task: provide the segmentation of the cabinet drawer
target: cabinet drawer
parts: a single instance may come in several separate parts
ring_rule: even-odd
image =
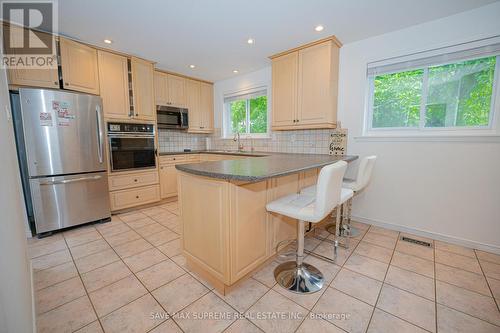
[[[160,189],[159,185],[152,185],[154,186],[149,186],[116,191],[110,193],[110,198],[111,210],[114,211],[136,206],[145,204],[155,202],[160,200]]]
[[[160,164],[169,164],[173,163],[184,162],[186,159],[187,155],[168,155],[164,156],[160,156]]]
[[[116,175],[109,175],[109,187],[110,191],[118,190],[148,185],[156,184],[159,182],[158,177],[158,173],[155,169],[155,171],[151,171],[134,174]]]

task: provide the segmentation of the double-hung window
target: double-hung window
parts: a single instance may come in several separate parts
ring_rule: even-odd
[[[469,133],[473,130],[495,130],[495,120],[499,115],[499,93],[500,43],[470,49],[404,61],[381,65],[369,65],[367,71],[369,87],[368,92],[368,106],[365,130],[368,134],[383,133],[424,133],[428,134],[445,133],[449,134],[451,130],[459,130]]]
[[[266,86],[258,88],[242,91],[224,96],[224,137],[228,138],[233,136],[238,132],[244,137],[267,137],[269,128],[268,123],[268,90]]]

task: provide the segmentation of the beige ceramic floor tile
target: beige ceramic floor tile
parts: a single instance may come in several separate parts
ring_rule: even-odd
[[[476,250],[477,257],[478,257],[480,261],[486,261],[498,264],[500,264],[500,255],[495,254],[479,250]]]
[[[320,270],[320,271],[323,275],[325,281],[325,285],[327,285],[331,283],[331,282],[339,271],[340,271],[341,267],[332,263],[326,261],[319,258],[317,258],[311,255],[308,255],[304,260],[304,262],[312,265],[318,269]]]
[[[436,281],[437,295],[437,302],[446,306],[492,323],[500,326],[500,313],[493,299],[493,298],[478,294],[474,292],[448,284],[440,281]]]
[[[382,282],[376,280],[344,268],[336,276],[331,285],[334,288],[374,306],[377,300],[380,290],[382,286]]]
[[[37,325],[38,333],[70,332],[75,331],[89,324],[97,319],[90,302],[87,296],[84,296],[45,313],[37,317]]]
[[[34,289],[39,290],[69,279],[78,275],[75,265],[71,261],[63,264],[49,268],[44,270],[38,271],[34,273]]]
[[[132,230],[130,230],[116,235],[108,236],[104,237],[109,244],[114,247],[119,246],[117,245],[125,244],[134,240],[140,239],[141,237],[138,233]]]
[[[113,250],[109,249],[84,257],[74,260],[80,274],[83,274],[90,271],[108,264],[119,260],[119,258]]]
[[[413,293],[419,296],[421,296],[433,301],[434,301],[435,297],[435,291],[434,280],[428,277],[406,270],[400,268],[396,266],[390,265],[385,281],[385,283],[389,284],[393,286]]]
[[[386,271],[388,267],[388,264],[366,257],[355,254],[352,254],[345,264],[344,267],[350,270],[367,276],[378,280],[383,282],[385,275]]]
[[[497,299],[498,300],[500,300],[500,280],[495,279],[491,278],[487,278],[487,280],[493,294],[493,297]]]
[[[456,286],[471,290],[484,295],[492,297],[485,278],[482,274],[478,274],[456,268],[436,263],[436,279],[452,284]]]
[[[159,246],[166,243],[178,238],[179,238],[179,235],[172,231],[167,229],[165,229],[165,231],[144,236],[145,239],[153,245],[155,246]]]
[[[58,241],[63,240],[63,238],[62,233],[58,233],[47,237],[39,238],[35,237],[31,237],[27,238],[27,243],[29,248],[35,247],[38,246],[45,245]]]
[[[154,206],[152,207],[141,209],[141,212],[148,216],[152,216],[160,214],[166,211],[166,210],[157,206]]]
[[[274,260],[267,264],[258,271],[257,272],[253,274],[253,279],[254,278],[265,285],[270,288],[272,288],[276,283],[274,276],[274,269],[280,264],[279,262]]]
[[[339,328],[327,321],[320,318],[311,318],[311,316],[307,316],[307,317],[302,323],[296,333],[312,333],[310,332],[317,333],[344,333],[345,331]]]
[[[150,291],[155,289],[185,274],[185,271],[178,266],[172,261],[168,259],[163,261],[137,273],[136,274],[137,276],[146,287]]]
[[[396,246],[396,251],[424,259],[431,261],[434,261],[434,249],[410,243],[403,241],[398,241],[398,242]]]
[[[99,321],[95,321],[91,323],[76,331],[75,333],[104,333],[100,324]]]
[[[183,333],[181,329],[178,326],[173,320],[167,320],[147,333]]]
[[[146,226],[158,224],[156,221],[149,217],[147,217],[141,219],[129,222],[127,222],[128,226],[129,226],[135,230],[146,227]]]
[[[435,303],[426,299],[386,284],[383,285],[379,299],[377,303],[377,307],[383,310],[422,328],[435,333]]]
[[[96,269],[89,272],[81,275],[84,284],[88,292],[91,292],[104,287],[122,279],[132,274],[125,264],[121,261],[118,261]]]
[[[67,247],[65,240],[61,238],[55,241],[34,246],[28,248],[28,254],[30,258],[34,258],[52,253],[66,249]]]
[[[236,288],[226,295],[221,295],[217,292],[214,292],[227,303],[237,310],[243,313],[249,308],[261,297],[270,289],[264,285],[256,280],[252,278],[248,278],[237,286]]]
[[[69,250],[65,249],[60,251],[49,254],[35,258],[31,260],[33,270],[36,271],[48,268],[62,264],[68,262],[72,260]]]
[[[177,312],[193,302],[210,291],[202,284],[189,274],[186,274],[173,281],[157,289],[152,292],[153,296],[158,300],[168,313],[173,314]]]
[[[127,265],[133,272],[137,272],[149,267],[162,261],[168,258],[156,248],[152,248],[150,249],[131,256],[123,259],[123,260]]]
[[[80,225],[64,231],[62,233],[65,239],[66,238],[76,236],[84,234],[88,232],[95,231],[96,229],[94,225],[92,224],[86,224],[84,225]]]
[[[393,238],[397,238],[400,232],[392,230],[380,227],[375,226],[371,226],[368,232],[372,233],[376,233],[387,237]]]
[[[171,241],[157,247],[159,250],[169,257],[173,257],[182,253],[180,241],[180,239],[176,239]]]
[[[314,250],[313,252],[320,255],[324,256],[330,259],[335,260],[336,264],[340,266],[344,264],[354,250],[358,243],[356,240],[350,239],[349,250],[342,247],[338,247],[337,258],[334,258],[334,245],[326,241],[321,242]]]
[[[473,273],[482,274],[479,264],[478,260],[476,258],[472,258],[446,251],[439,250],[435,249],[436,262],[439,263],[473,272]]]
[[[292,292],[284,288],[277,284],[271,289],[276,292],[282,295],[299,305],[306,309],[311,310],[315,305],[319,299],[321,297],[328,287],[328,284],[325,283],[322,289],[314,293],[302,294]]]
[[[226,333],[261,333],[262,331],[256,326],[251,322],[247,320],[242,318],[237,320],[229,327],[223,332]]]
[[[118,215],[119,219],[123,221],[124,222],[128,222],[126,223],[133,221],[145,218],[147,218],[147,215],[139,211],[132,211],[132,212],[121,214]]]
[[[109,222],[114,224],[110,225],[104,225],[99,228],[98,226],[97,228],[98,230],[103,236],[108,237],[119,234],[125,232],[130,231],[131,229],[128,225],[123,222],[119,221],[121,222]]]
[[[94,241],[89,243],[74,247],[70,249],[72,255],[75,260],[86,256],[100,252],[102,252],[111,248],[107,242],[103,239],[99,239],[101,240]]]
[[[387,248],[392,250],[395,246],[397,241],[397,237],[389,237],[375,233],[367,232],[363,238],[362,240],[366,242],[367,242]]]
[[[437,306],[437,316],[438,332],[443,333],[468,333],[472,332],[483,333],[496,333],[500,332],[500,327],[491,324],[461,312],[449,308],[439,304]]]
[[[409,255],[395,251],[393,257],[390,264],[407,270],[408,270],[427,276],[434,279],[434,262],[410,255]]]
[[[314,313],[322,316],[333,324],[349,332],[365,332],[370,320],[371,314],[372,316],[373,307],[363,302],[332,288],[328,288],[315,306],[313,310]]]
[[[73,247],[91,242],[102,238],[100,234],[94,229],[93,229],[88,232],[82,234],[78,234],[69,236],[65,236],[66,241],[69,247]]]
[[[129,276],[111,284],[103,288],[97,290],[89,294],[91,300],[99,317],[102,317],[140,297],[148,292],[137,279],[134,275],[129,275]]]
[[[231,325],[235,320],[234,316],[229,317],[211,318],[207,318],[203,320],[195,319],[192,314],[191,317],[181,316],[175,319],[176,321],[183,331],[188,332],[213,333],[222,331]],[[208,293],[193,303],[183,310],[181,310],[181,313],[201,314],[209,311],[215,314],[234,314],[234,310],[222,300],[213,293]]]
[[[86,295],[86,293],[82,283],[79,277],[74,277],[74,278],[64,281],[46,288],[38,291],[35,296],[36,304],[35,306],[37,314],[44,313],[53,309],[56,307]]]
[[[161,307],[149,293],[140,298],[122,307],[103,318],[102,319],[102,324],[106,333],[127,333],[146,332],[158,325],[165,320],[162,316],[151,316],[157,313],[163,313],[164,311]]]
[[[494,278],[500,280],[500,265],[498,264],[493,263],[485,261],[484,260],[481,264],[482,270],[483,268],[484,273],[487,277]]]
[[[292,332],[296,330],[307,315],[308,311],[287,298],[272,290],[271,290],[266,294],[246,312],[252,322],[261,329],[266,332]],[[269,312],[280,312],[285,314],[286,318],[259,317],[259,314],[266,313]],[[295,314],[289,317],[286,314]]]
[[[153,234],[159,233],[167,230],[165,227],[160,224],[156,222],[154,222],[143,227],[137,228],[135,229],[137,233],[139,233],[142,237]]]
[[[473,258],[476,258],[476,256],[473,249],[441,241],[435,241],[435,246],[436,250],[441,250],[446,251],[465,256]]]
[[[140,238],[135,240],[113,247],[117,254],[122,258],[128,257],[142,252],[149,249],[153,248],[153,246],[148,242],[142,238]]]
[[[393,250],[369,243],[367,242],[361,241],[356,248],[354,252],[355,253],[380,261],[387,263],[391,262],[390,261],[392,256]]]
[[[426,333],[426,331],[408,322],[394,316],[388,313],[376,308],[369,326],[367,333]]]
[[[175,263],[186,271],[189,272],[189,270],[187,266],[187,262],[185,257],[183,257],[185,256],[181,254],[176,256],[175,256],[170,259],[175,262]]]

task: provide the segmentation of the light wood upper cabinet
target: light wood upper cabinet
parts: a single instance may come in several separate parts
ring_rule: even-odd
[[[154,73],[154,81],[155,101],[156,105],[167,105],[168,103],[168,92],[167,88],[168,84],[168,78],[166,74],[156,71]]]
[[[296,123],[297,105],[297,86],[298,64],[298,52],[292,52],[292,53],[273,59],[272,64],[272,127],[280,126],[292,126]]]
[[[333,35],[332,37],[303,46],[271,57],[272,61],[272,89],[273,93],[272,130],[284,130],[318,128],[335,128],[337,119],[338,61],[340,43]]]
[[[214,129],[213,120],[214,122],[214,112],[213,89],[213,85],[205,82],[201,82],[200,108],[201,120],[201,129],[205,132],[212,132]]]
[[[128,75],[127,58],[116,54],[98,50],[98,58],[100,94],[103,101],[104,116],[107,118],[127,119],[130,115],[128,80]]]
[[[181,77],[169,74],[167,74],[168,105],[179,107],[186,107],[185,79]]]
[[[201,84],[199,81],[187,79],[185,87],[186,89],[186,101],[188,112],[189,131],[195,131],[200,130],[203,122],[200,105],[201,91]]]
[[[60,45],[61,61],[62,75],[65,89],[67,89],[89,93],[99,95],[98,62],[96,49],[64,38],[60,38]]]
[[[153,64],[144,60],[136,58],[132,58],[131,62],[132,68],[133,95],[134,105],[134,118],[141,120],[156,120],[156,113],[154,91],[154,73]]]
[[[59,88],[59,81],[57,63],[55,38],[52,38],[53,43],[52,47],[54,60],[54,65],[52,68],[44,69],[18,69],[8,68],[8,74],[9,84],[21,86],[29,86],[51,88]],[[10,29],[16,30],[10,35],[13,40],[10,42],[16,45],[23,45],[21,41],[23,37],[23,28],[12,25],[3,27],[6,34],[10,33]],[[33,45],[38,38],[32,31],[29,35],[30,39],[30,45]],[[36,33],[47,36],[48,34],[40,32]]]

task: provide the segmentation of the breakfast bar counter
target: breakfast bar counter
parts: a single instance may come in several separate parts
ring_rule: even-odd
[[[278,244],[283,240],[296,238],[296,221],[286,217],[268,213],[265,208],[267,203],[285,195],[299,192],[302,188],[315,184],[320,169],[324,166],[342,160],[349,162],[355,160],[358,156],[335,156],[312,154],[251,153],[240,153],[244,158],[189,164],[176,165],[178,172],[178,193],[180,213],[182,224],[182,248],[189,268],[210,282],[222,295],[237,287],[238,283],[254,273],[261,266],[276,255]]]

